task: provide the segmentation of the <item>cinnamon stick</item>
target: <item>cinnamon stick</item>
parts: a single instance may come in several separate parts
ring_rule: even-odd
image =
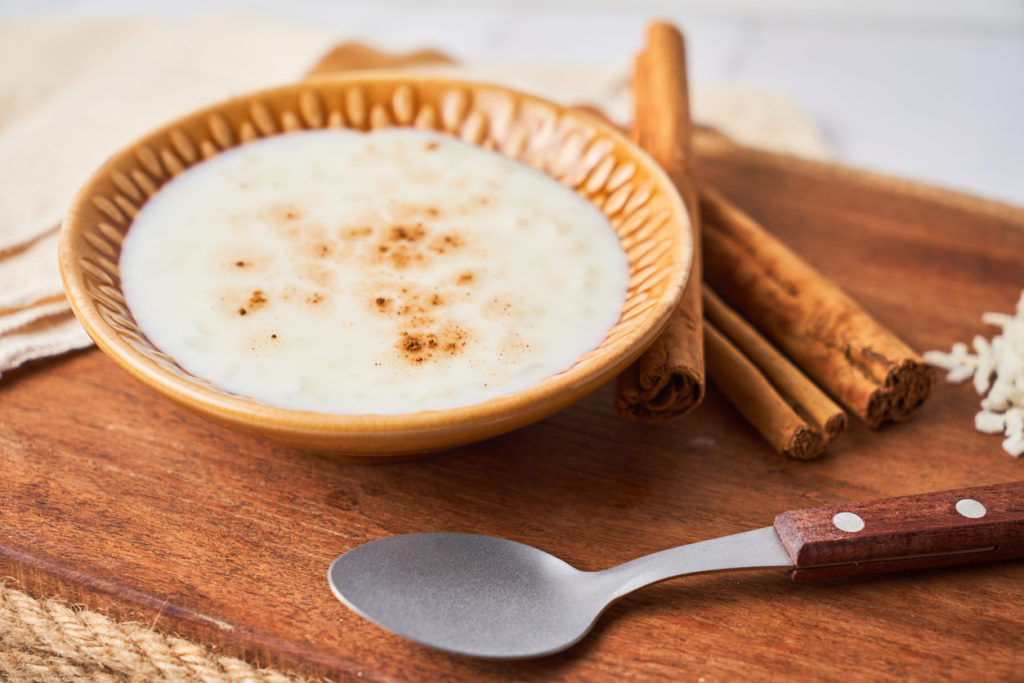
[[[933,375],[918,354],[864,311],[855,301],[713,188],[703,184],[699,189],[703,226],[705,278],[720,294],[826,391],[874,429],[890,420],[905,420],[924,402],[930,390]]]
[[[687,413],[700,403],[704,394],[705,380],[702,329],[700,234],[697,194],[691,166],[690,141],[691,134],[684,40],[679,31],[670,24],[659,22],[649,27],[647,48],[636,58],[634,73],[635,109],[634,134],[638,143],[661,165],[675,185],[688,209],[694,238],[694,257],[688,285],[664,332],[640,358],[620,375],[616,388],[615,409],[620,416],[634,420],[655,421],[674,419]]]
[[[777,392],[811,428],[820,433],[822,450],[842,432],[846,425],[846,413],[734,310],[727,305],[711,288],[705,285],[702,293],[706,320],[712,324],[757,367]],[[813,457],[819,453],[804,452],[803,457]],[[711,381],[716,382],[716,373],[710,372]]]
[[[706,321],[703,327],[707,365],[713,383],[776,450],[787,456],[800,459],[811,459],[821,454],[825,444],[822,434],[807,423],[775,389],[771,383],[749,359],[710,322]]]

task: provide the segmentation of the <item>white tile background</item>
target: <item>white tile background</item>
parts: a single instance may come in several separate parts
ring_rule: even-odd
[[[429,3],[410,0],[335,1],[327,0],[252,0],[245,2],[186,0],[0,0],[0,18],[53,15],[98,18],[179,15],[226,7],[240,7],[335,27],[340,39],[358,39],[396,50],[433,45],[465,60],[606,65],[627,64],[642,42],[645,25],[651,17],[667,17],[682,26],[687,34],[692,82],[703,84],[740,85],[785,93],[811,115],[842,162],[1024,205],[1024,1],[1018,0],[867,0],[857,3],[805,0],[651,1],[601,0],[507,1],[435,0]]]

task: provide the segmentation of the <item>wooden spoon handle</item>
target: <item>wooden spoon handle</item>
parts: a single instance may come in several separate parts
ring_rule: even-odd
[[[794,563],[792,577],[797,580],[845,575],[865,574],[972,563],[1024,557],[1024,481],[894,498],[864,503],[839,505],[786,512],[776,518],[774,526]]]

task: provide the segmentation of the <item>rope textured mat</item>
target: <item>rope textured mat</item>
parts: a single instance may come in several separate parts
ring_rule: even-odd
[[[96,612],[75,607],[54,599],[38,600],[0,579],[0,681],[18,683],[39,681],[54,682],[88,681],[105,682],[144,681],[241,681],[257,683],[297,683],[303,679],[269,669],[259,669],[241,660],[219,654],[210,648],[178,637],[165,635],[146,626],[128,622],[118,622]]]

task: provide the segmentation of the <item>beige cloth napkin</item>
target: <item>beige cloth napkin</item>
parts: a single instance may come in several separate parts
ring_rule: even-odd
[[[296,80],[334,43],[353,38],[324,27],[292,23],[273,17],[232,12],[161,22],[71,22],[59,19],[11,21],[0,25],[0,64],[14,66],[0,70],[0,326],[0,373],[31,360],[84,347],[92,343],[70,313],[63,296],[56,258],[57,226],[76,190],[110,153],[164,122],[200,106],[237,94]],[[715,126],[742,143],[819,158],[828,154],[815,125],[783,96],[718,87],[694,90],[694,118]],[[629,118],[628,72],[625,66],[591,67],[471,63],[457,68],[464,78],[502,83],[570,104],[593,103],[621,122]]]

